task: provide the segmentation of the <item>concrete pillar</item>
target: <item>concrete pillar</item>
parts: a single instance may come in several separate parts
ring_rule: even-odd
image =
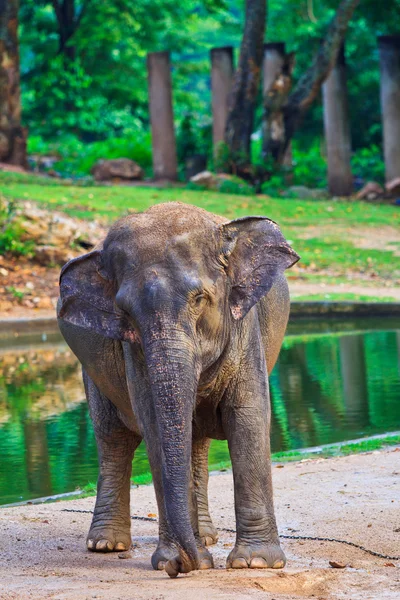
[[[267,96],[279,74],[285,72],[287,68],[287,59],[285,51],[285,43],[283,42],[264,43],[264,52],[262,70],[262,86],[263,100]],[[292,156],[292,146],[290,142],[284,156],[282,164],[288,169],[292,168],[293,161]],[[292,175],[289,171],[285,177],[286,182],[289,186],[292,182]]]
[[[231,88],[233,76],[233,47],[224,47],[214,48],[210,50],[211,66],[211,81],[212,103],[213,129],[213,145],[215,150],[219,142],[224,141],[225,129],[228,111],[228,98]]]
[[[338,196],[350,196],[353,192],[353,179],[351,169],[351,139],[348,108],[346,69],[344,47],[342,46],[335,66],[322,86],[324,117],[324,125],[327,149],[328,167],[328,188],[331,195]]]
[[[158,180],[162,179],[177,180],[177,162],[176,147],[172,101],[172,91],[169,52],[156,52],[148,54],[147,58],[149,101],[149,105],[152,136],[152,148],[154,179]]]
[[[394,36],[382,36],[378,38],[378,42],[380,59],[380,86],[381,106],[383,125],[383,135],[386,181],[388,182],[396,178],[400,177],[400,35]]]
[[[262,83],[263,97],[267,94],[279,73],[281,72],[285,62],[285,43],[281,42],[274,43],[264,43],[264,54],[262,72]]]

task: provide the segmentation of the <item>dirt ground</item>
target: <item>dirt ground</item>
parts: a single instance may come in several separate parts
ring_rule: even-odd
[[[331,599],[396,600],[400,599],[400,561],[377,558],[355,548],[332,542],[281,540],[289,562],[284,570],[224,570],[225,559],[233,544],[235,535],[221,531],[219,543],[211,549],[215,563],[215,570],[193,572],[171,581],[164,572],[156,572],[151,569],[150,556],[156,545],[157,526],[154,522],[132,521],[133,548],[130,557],[122,561],[116,553],[104,554],[91,553],[85,550],[85,539],[91,515],[62,512],[67,509],[93,509],[94,497],[81,500],[0,509],[0,600],[87,600],[91,599],[140,600],[231,600],[259,598],[264,600]],[[306,535],[345,539],[384,554],[400,557],[400,448],[338,458],[310,460],[273,467],[276,510],[281,534]],[[219,473],[210,477],[210,503],[213,517],[218,528],[233,528],[234,522],[232,475]],[[153,486],[145,486],[132,490],[131,515],[153,516],[157,512]],[[329,561],[340,563],[344,568],[331,568]]]

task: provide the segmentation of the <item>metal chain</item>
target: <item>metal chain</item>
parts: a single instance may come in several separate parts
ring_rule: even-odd
[[[350,541],[333,538],[314,536],[310,536],[279,534],[279,537],[283,539],[298,540],[332,542],[343,544],[359,549],[373,556],[389,560],[400,561],[400,556],[391,556],[376,552],[356,543]],[[152,517],[135,516],[131,516],[131,520],[135,520],[157,522],[157,519]],[[70,509],[62,509],[63,512],[80,513],[93,514],[93,511],[88,510]],[[218,528],[222,531],[235,534],[237,532],[233,529],[225,528]]]

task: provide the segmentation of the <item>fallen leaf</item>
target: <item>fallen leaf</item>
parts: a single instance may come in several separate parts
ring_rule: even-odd
[[[383,565],[386,567],[395,567],[395,566],[392,562],[388,562]]]
[[[150,512],[147,516],[151,518],[156,518],[157,516],[157,514],[151,513]]]

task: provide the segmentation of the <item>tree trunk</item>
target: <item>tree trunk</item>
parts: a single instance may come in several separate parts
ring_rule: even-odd
[[[19,64],[18,30],[18,18],[19,0],[0,0],[0,161],[26,168],[26,146],[27,130],[21,126],[20,75]]]
[[[276,165],[281,165],[287,148],[295,132],[299,127],[303,117],[317,96],[323,83],[336,63],[338,54],[346,33],[348,24],[360,0],[342,0],[324,38],[321,43],[312,63],[299,80],[293,92],[289,95],[291,81],[286,81],[286,85],[279,85],[279,78],[283,78],[280,72],[272,87],[276,89],[271,101],[264,102],[264,124],[273,119],[279,123],[279,134],[272,138],[271,134],[275,131],[272,127],[264,126],[263,157],[272,156]]]
[[[75,0],[51,0],[58,24],[59,46],[59,53],[64,55],[68,59],[72,61],[75,59],[76,53],[75,47],[71,41],[75,33],[78,28],[91,0],[86,0],[80,3],[80,10],[78,13]]]
[[[230,168],[233,172],[245,175],[251,174],[250,155],[250,145],[256,99],[258,90],[263,53],[263,44],[266,16],[266,0],[246,0],[246,15],[244,32],[242,41],[238,66],[233,79],[232,89],[228,101],[228,114],[225,132],[225,141],[228,147],[231,164]]]
[[[282,163],[284,156],[280,154],[284,151],[283,142],[285,138],[284,118],[282,108],[287,99],[292,86],[292,74],[294,66],[294,53],[285,54],[283,44],[275,48],[270,44],[266,45],[264,60],[265,62],[265,79],[263,89],[262,155],[264,161],[271,157],[274,163]],[[267,71],[274,69],[273,77],[267,77]],[[271,58],[275,58],[274,64],[271,64],[271,69],[268,69],[268,63],[272,62]]]

